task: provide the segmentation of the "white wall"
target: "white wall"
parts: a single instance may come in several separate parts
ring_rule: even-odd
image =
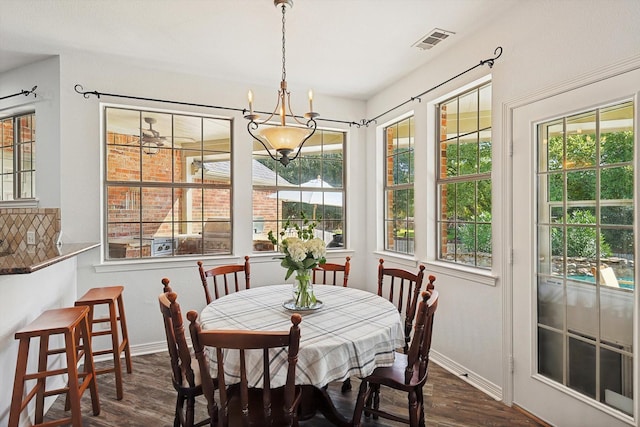
[[[0,115],[4,116],[21,112],[35,110],[37,119],[36,128],[38,143],[36,155],[36,167],[38,172],[36,182],[36,193],[42,207],[59,207],[61,190],[60,181],[60,107],[59,96],[60,88],[59,84],[60,70],[59,58],[53,57],[0,75],[0,93],[2,97],[25,90],[30,90],[37,85],[36,96],[31,95],[27,96],[21,95],[0,101]]]
[[[4,385],[0,389],[0,425],[7,425],[11,401],[18,350],[18,342],[15,338],[15,332],[30,323],[44,310],[72,306],[76,298],[77,289],[76,276],[76,257],[66,260],[30,274],[0,275],[0,287],[3,293],[2,323],[0,321],[0,384]],[[28,373],[37,371],[38,351],[38,340],[33,340],[31,346],[27,369]],[[55,358],[51,358],[49,362],[53,368],[67,366],[62,354]],[[52,339],[50,347],[63,346],[64,342],[61,336],[57,336]],[[50,389],[64,387],[61,377],[55,377],[54,382]],[[31,413],[34,409],[33,404],[23,414],[24,418],[27,412]]]
[[[640,2],[633,0],[600,1],[596,0],[520,1],[519,6],[485,24],[482,32],[466,39],[462,31],[428,52],[435,56],[435,61],[411,73],[405,78],[373,97],[367,104],[367,117],[372,117],[433,87],[492,56],[495,48],[501,45],[504,51],[491,70],[485,65],[422,97],[422,102],[413,102],[377,120],[380,125],[408,111],[415,110],[416,140],[416,260],[394,259],[388,254],[380,253],[376,240],[378,220],[382,216],[380,200],[373,197],[381,184],[379,151],[381,143],[374,124],[367,129],[367,201],[367,273],[369,282],[375,280],[377,259],[383,256],[386,264],[395,262],[402,267],[415,269],[418,262],[426,263],[428,272],[435,273],[441,300],[436,320],[433,353],[438,360],[456,372],[469,374],[470,381],[500,398],[508,380],[508,362],[510,349],[504,346],[505,333],[511,332],[503,322],[503,312],[508,317],[509,300],[504,302],[505,288],[518,285],[503,281],[509,277],[510,231],[509,214],[518,215],[518,206],[512,206],[508,187],[503,184],[508,178],[509,146],[501,137],[506,126],[502,116],[502,104],[522,97],[640,53],[640,31],[636,31],[640,13]],[[435,132],[428,105],[432,101],[489,73],[493,76],[493,196],[494,252],[492,277],[471,274],[434,262],[436,233],[430,226],[436,213],[435,188],[429,171],[433,171],[435,151],[433,140]]]
[[[501,137],[506,125],[501,114],[504,103],[639,53],[640,32],[636,30],[640,15],[640,2],[633,0],[599,1],[595,0],[525,1],[485,25],[483,32],[467,39],[462,31],[429,53],[436,61],[413,72],[365,103],[316,95],[315,106],[326,117],[351,121],[372,117],[490,57],[497,46],[503,46],[504,52],[491,71],[487,66],[478,69],[379,120],[380,124],[412,109],[416,115],[416,165],[425,167],[416,171],[416,257],[409,259],[394,258],[378,251],[377,236],[380,213],[377,192],[380,182],[376,125],[361,129],[344,127],[348,130],[348,241],[353,267],[350,283],[357,288],[375,290],[378,257],[384,256],[387,263],[413,269],[421,261],[438,277],[436,284],[442,299],[436,322],[433,353],[453,369],[469,373],[472,381],[499,397],[508,379],[504,369],[510,348],[503,347],[505,296],[509,267],[511,198],[504,183],[508,178],[508,145]],[[258,109],[270,109],[276,87],[252,87],[251,83],[222,82],[197,76],[145,69],[135,61],[90,54],[67,54],[60,57],[59,111],[56,105],[53,87],[51,111],[38,112],[38,121],[60,120],[59,134],[53,131],[51,145],[60,149],[60,169],[38,164],[41,180],[56,186],[50,204],[61,207],[63,234],[66,242],[100,241],[101,150],[100,101],[149,108],[176,109],[234,117],[234,175],[235,257],[211,260],[218,263],[235,261],[251,251],[250,227],[243,228],[240,224],[252,224],[251,199],[250,141],[242,114],[201,108],[175,107],[158,103],[120,100],[115,98],[85,99],[72,89],[78,83],[88,90],[243,108],[248,87],[254,90]],[[435,235],[429,227],[435,213],[434,188],[428,171],[433,169],[434,148],[426,144],[434,135],[428,115],[428,102],[489,73],[493,75],[494,199],[494,268],[487,276],[454,270],[433,261]],[[161,277],[170,277],[184,310],[202,308],[203,300],[195,260],[145,263],[138,268],[100,266],[100,251],[95,249],[78,257],[78,295],[91,287],[123,283],[131,342],[138,352],[164,346],[156,298],[161,289]],[[283,271],[269,255],[252,257],[252,284],[259,286],[281,280]],[[50,79],[48,70],[24,67],[37,73],[35,85]],[[304,102],[306,88],[292,88],[294,102]],[[39,126],[39,140],[46,137]],[[332,128],[341,126],[319,122]],[[10,77],[23,73],[18,69]],[[304,110],[305,104],[293,108]]]

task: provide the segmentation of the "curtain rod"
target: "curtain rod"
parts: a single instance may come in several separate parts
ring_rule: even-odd
[[[37,85],[36,85],[30,90],[23,90],[17,93],[1,97],[0,96],[0,100],[2,100],[13,97],[21,95],[29,96],[27,95],[33,94],[35,98],[37,95],[35,92]]]
[[[403,102],[368,120],[363,119],[361,124],[368,127],[370,123],[375,122],[381,117],[417,99],[421,103],[421,97],[430,92],[477,68],[484,65],[487,65],[492,68],[496,59],[497,59],[501,56],[503,51],[502,47],[498,46],[494,51],[494,57],[488,59],[482,60],[477,64],[460,73],[437,85]]]
[[[417,100],[421,103],[421,97],[430,92],[481,66],[486,65],[492,68],[495,61],[501,56],[503,51],[502,47],[498,46],[494,51],[494,57],[482,60],[479,63],[435,86],[418,94],[378,115],[371,119],[363,119],[359,122],[330,119],[317,118],[316,120],[321,121],[347,124],[350,126],[367,126],[376,121],[381,117],[405,105],[410,102]],[[117,94],[95,91],[85,91],[82,85],[76,84],[73,89],[87,99],[92,95],[96,96],[99,100],[101,96],[113,97],[136,100],[140,100],[174,104],[179,105],[192,106],[240,112],[245,116],[247,109],[243,108],[237,108],[195,103],[144,97]],[[287,115],[287,117],[303,119],[302,116]],[[264,114],[271,114],[271,112],[257,111],[257,113]],[[10,96],[18,95],[23,93],[28,94],[24,92]]]
[[[92,95],[96,96],[98,99],[102,96],[112,97],[136,100],[141,100],[189,106],[209,108],[231,111],[242,112],[243,116],[249,111],[243,108],[244,109],[237,108],[187,102],[161,99],[126,95],[109,93],[94,91],[84,91],[83,85],[77,84],[73,87],[77,93],[82,94],[84,98],[88,99]],[[333,119],[328,119],[319,118],[315,119],[327,122],[341,123],[360,127],[360,123]],[[302,116],[287,115],[287,117],[303,119],[305,118]],[[271,112],[255,111],[256,113],[265,114],[271,114]]]

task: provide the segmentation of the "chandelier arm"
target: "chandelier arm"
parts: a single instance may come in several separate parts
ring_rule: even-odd
[[[263,146],[269,155],[274,161],[279,161],[280,163],[280,159],[279,159],[272,154],[271,151],[263,141],[257,136],[252,132],[258,128],[258,124],[252,120],[247,125],[247,130],[250,135],[258,142]]]
[[[298,119],[299,116],[296,116],[294,112],[292,111],[290,97],[290,92],[285,93],[287,94],[288,107],[290,115],[294,120],[296,122],[299,124],[309,126],[307,122],[299,120]]]
[[[316,125],[317,127],[316,121],[312,118],[310,118],[306,124],[307,128],[312,129],[312,132],[305,137],[302,141],[298,147],[296,154],[292,157],[289,157],[289,161],[293,161],[294,160],[300,155],[302,147],[311,136],[313,136],[316,130]]]

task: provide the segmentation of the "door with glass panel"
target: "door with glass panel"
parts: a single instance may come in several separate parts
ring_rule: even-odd
[[[638,337],[634,315],[637,306],[636,275],[637,211],[636,206],[637,170],[636,138],[637,104],[633,81],[640,81],[640,73],[634,72],[532,103],[514,110],[513,202],[514,265],[513,276],[514,348],[514,403],[554,425],[571,426],[611,426],[637,424],[637,354],[634,344]]]

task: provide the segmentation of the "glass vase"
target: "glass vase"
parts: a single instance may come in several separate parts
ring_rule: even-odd
[[[314,307],[316,303],[316,298],[313,292],[312,277],[311,270],[298,270],[296,273],[295,281],[293,285],[293,299],[296,309],[309,309]]]

